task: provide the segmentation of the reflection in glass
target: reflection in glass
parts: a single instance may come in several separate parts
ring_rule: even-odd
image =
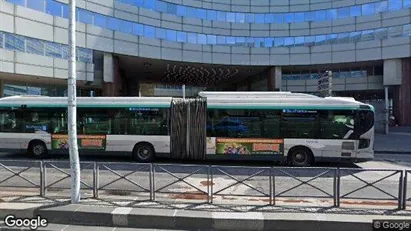
[[[366,30],[368,31],[363,31],[361,35],[361,41],[366,41],[373,40],[374,38],[374,31],[372,30]]]
[[[305,46],[313,46],[315,43],[315,36],[309,36],[305,37]]]
[[[368,4],[366,4],[362,5],[362,15],[371,15],[375,13],[375,7],[374,9],[375,5],[372,3]]]
[[[319,10],[321,11],[316,11],[316,21],[322,21],[326,20],[326,12],[323,10]]]
[[[351,32],[350,34],[351,40],[352,42],[356,42],[360,41],[361,37],[361,32]]]
[[[350,16],[350,7],[345,7],[343,8],[339,8],[337,11],[338,18],[349,18]]]
[[[27,53],[29,53],[39,55],[45,55],[44,52],[44,42],[43,42],[40,40],[35,39],[31,38],[26,38],[26,48]]]
[[[207,13],[207,20],[211,20],[212,21],[217,19],[217,15],[216,11],[212,10],[208,10]]]
[[[186,32],[182,32],[181,31],[177,32],[177,42],[185,42],[183,43],[187,42]]]
[[[401,26],[392,26],[394,27],[390,27],[388,31],[388,36],[391,37],[396,37],[401,36],[403,27]]]
[[[410,8],[411,6],[411,0],[403,0],[403,7],[406,8]]]
[[[382,28],[380,29],[376,29],[375,32],[375,38],[380,39],[386,39],[388,36],[388,32],[386,28]]]
[[[337,37],[338,37],[337,34],[329,34],[331,35],[327,35],[327,39],[329,44],[336,44],[338,42]]]
[[[389,11],[393,11],[401,9],[402,5],[401,7],[402,3],[401,5],[401,0],[388,0],[388,9]]]
[[[351,6],[350,9],[350,15],[351,17],[360,16],[361,14],[361,7],[359,6]]]
[[[162,28],[156,28],[156,36],[154,37],[161,39],[165,39],[166,37],[166,30]]]
[[[57,58],[62,58],[62,46],[63,45],[50,42],[45,42],[45,52],[46,56]]]
[[[5,47],[3,46],[4,40],[4,35],[0,30],[0,48],[1,48]]]
[[[18,35],[6,33],[5,36],[5,48],[10,50],[14,50],[24,52],[25,44],[24,46],[25,41],[24,37]]]
[[[411,26],[409,23],[408,25],[404,25],[403,28],[403,32],[401,33],[405,36],[411,36]]]
[[[177,37],[177,34],[175,30],[167,30],[166,33],[167,39],[171,41],[176,41]]]
[[[99,27],[106,28],[107,26],[107,17],[103,15],[98,14],[94,14],[94,24]]]
[[[225,36],[217,36],[217,44],[226,44]],[[237,37],[237,39],[240,39],[242,37]]]
[[[194,33],[187,33],[188,37],[188,39],[187,39],[189,43],[191,43],[196,44],[197,42],[197,35]]]
[[[386,12],[388,9],[388,1],[381,1],[383,2],[379,2],[375,3],[375,11],[378,13],[382,12]]]
[[[143,35],[144,33],[144,29],[143,25],[135,23],[133,23],[133,34],[138,35]]]
[[[236,13],[235,18],[236,16],[236,22],[243,23],[245,23],[245,13]]]
[[[34,10],[44,12],[44,0],[28,0],[27,3],[27,7]]]

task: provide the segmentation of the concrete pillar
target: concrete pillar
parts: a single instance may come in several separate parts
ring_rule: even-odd
[[[103,88],[102,95],[105,96],[120,96],[124,95],[123,84],[123,78],[119,65],[119,61],[117,57],[113,57],[113,55],[109,53],[105,53],[103,59]]]
[[[396,119],[399,126],[411,126],[411,58],[406,58],[401,61],[402,66],[401,71],[401,80],[400,85],[394,87],[394,98],[393,103],[394,115]],[[386,73],[384,66],[384,74]],[[384,79],[386,78],[384,75]],[[384,64],[385,66],[385,61]]]
[[[4,97],[4,80],[2,79],[0,79],[0,97]]]
[[[276,66],[274,67],[270,67],[268,71],[267,78],[268,91],[281,91],[282,87],[282,71],[281,66]]]

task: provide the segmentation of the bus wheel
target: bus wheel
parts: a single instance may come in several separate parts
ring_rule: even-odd
[[[45,144],[43,142],[39,141],[34,141],[30,143],[29,147],[29,151],[34,157],[39,158],[43,158],[47,156],[47,148]]]
[[[154,160],[155,153],[154,149],[152,145],[148,143],[139,143],[138,145],[137,143],[133,150],[133,159],[137,160],[136,161],[145,163],[150,162],[153,160]]]
[[[289,156],[289,160],[293,166],[300,167],[304,167],[309,166],[312,164],[313,160],[313,156],[311,152],[312,151],[305,147],[298,147],[296,148],[292,148],[290,151]]]

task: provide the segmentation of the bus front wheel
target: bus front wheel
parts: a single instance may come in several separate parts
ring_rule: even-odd
[[[295,147],[297,148],[292,148],[289,153],[289,157],[288,158],[291,164],[296,167],[305,167],[310,166],[313,162],[313,156],[310,149],[309,149],[305,147]]]
[[[139,143],[138,145],[137,143],[133,150],[133,159],[137,160],[136,161],[145,163],[150,162],[154,160],[155,153],[154,149],[152,145],[148,143]]]
[[[29,151],[34,157],[39,158],[45,158],[47,155],[47,148],[45,144],[43,142],[39,141],[32,141],[29,146]]]

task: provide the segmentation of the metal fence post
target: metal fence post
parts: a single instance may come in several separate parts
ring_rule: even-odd
[[[46,196],[47,188],[47,163],[45,162],[43,162],[43,186],[44,184],[43,189],[43,196]]]
[[[93,198],[98,198],[97,191],[98,186],[97,183],[97,177],[98,179],[97,172],[97,164],[95,161],[93,164]]]
[[[207,203],[210,203],[211,202],[210,197],[210,189],[211,185],[213,185],[214,184],[212,180],[210,178],[211,169],[211,165],[208,165],[207,170]]]
[[[403,191],[404,193],[403,182],[404,172],[402,169],[400,172],[399,182],[398,195],[398,209],[401,210],[403,206],[402,200],[403,202]]]
[[[273,184],[274,186],[273,177],[273,167],[270,167],[269,172],[269,193],[270,197],[269,201],[270,205],[273,205]]]
[[[149,179],[150,195],[150,201],[153,201],[153,181],[154,183],[153,174],[153,165],[154,164],[150,163],[149,170]]]
[[[212,183],[210,186],[210,202],[212,205],[213,201],[213,189],[214,187]],[[213,167],[214,166],[210,165],[210,176],[211,182],[214,182],[213,177]]]
[[[406,208],[407,200],[407,188],[408,174],[411,172],[405,171],[405,173],[403,185],[403,194],[402,207],[405,211]]]
[[[333,199],[334,207],[337,207],[337,196],[338,198],[337,193],[337,169],[334,169],[333,184]]]
[[[45,196],[45,178],[44,180],[45,176],[44,169],[43,165],[44,165],[43,161],[40,161],[40,196],[43,197]]]
[[[340,190],[341,184],[340,179],[341,181],[341,175],[340,168],[337,168],[336,171],[336,188],[335,186],[336,194],[336,207],[340,207]]]
[[[155,164],[152,164],[152,190],[151,188],[152,192],[152,200],[155,201],[156,199],[155,190],[156,192],[155,187]]]

